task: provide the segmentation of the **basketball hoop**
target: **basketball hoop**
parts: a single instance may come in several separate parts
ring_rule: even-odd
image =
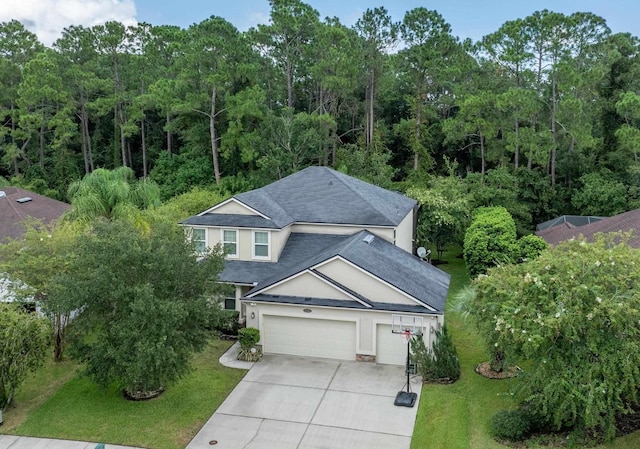
[[[408,344],[410,342],[413,335],[410,329],[407,328],[401,335],[402,335],[402,339],[403,337]]]

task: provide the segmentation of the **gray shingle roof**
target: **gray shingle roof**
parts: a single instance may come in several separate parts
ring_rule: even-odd
[[[300,243],[305,242],[307,246],[307,253],[313,253],[306,259],[299,259],[292,263],[286,263],[271,272],[271,277],[263,278],[247,295],[255,294],[272,285],[331,258],[338,256],[350,262],[418,300],[428,307],[432,308],[437,312],[444,312],[450,279],[450,275],[380,238],[375,238],[368,244],[364,237],[374,235],[366,231],[362,231],[346,238],[336,239],[332,245],[320,244],[325,236],[309,234],[291,234],[290,239],[295,238]],[[283,251],[281,261],[294,252],[290,250],[287,254]],[[305,236],[315,236],[307,241]]]
[[[419,314],[434,314],[421,306],[401,304],[371,302],[373,309],[366,306],[356,301],[337,300],[326,298],[318,298],[272,295],[266,295],[260,294],[251,298],[251,301],[276,303],[293,304],[304,306],[317,306],[345,308],[351,309],[372,310],[410,313]]]
[[[291,233],[277,263],[230,260],[225,260],[225,266],[219,277],[220,281],[250,285],[261,282],[279,273],[301,265],[307,260],[327,248],[339,242],[346,240],[349,236],[337,235],[305,234],[298,233]]]
[[[416,205],[416,201],[396,192],[390,191],[359,180],[326,167],[312,166],[259,189],[235,195],[235,199],[258,211],[271,219],[273,227],[282,228],[294,222],[383,226],[397,226],[402,220]],[[206,219],[212,220],[209,225],[218,225],[215,220],[207,218],[212,213],[188,218],[182,223],[194,225],[206,225]]]

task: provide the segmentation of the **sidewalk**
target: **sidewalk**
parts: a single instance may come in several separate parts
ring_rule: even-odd
[[[0,435],[0,449],[95,449],[99,443],[93,443],[77,441],[59,440],[55,439],[39,438],[9,435]],[[144,449],[118,445],[107,444],[103,445],[105,449]]]

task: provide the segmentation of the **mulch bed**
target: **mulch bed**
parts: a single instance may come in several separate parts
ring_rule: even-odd
[[[503,379],[515,377],[518,375],[521,370],[519,367],[515,366],[510,367],[500,372],[495,371],[491,369],[489,362],[485,362],[478,364],[475,368],[475,372],[487,378],[492,379]]]

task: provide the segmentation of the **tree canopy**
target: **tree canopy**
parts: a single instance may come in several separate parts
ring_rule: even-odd
[[[104,386],[116,384],[133,397],[140,397],[159,392],[188,371],[191,353],[202,350],[209,336],[208,331],[220,309],[222,286],[215,282],[222,267],[223,256],[219,249],[209,251],[197,258],[193,246],[176,226],[163,223],[156,224],[148,231],[141,231],[125,220],[97,223],[92,232],[80,236],[69,274],[58,279],[57,297],[66,297],[75,310],[80,311],[74,321],[73,353],[86,363],[88,373],[95,381]]]

